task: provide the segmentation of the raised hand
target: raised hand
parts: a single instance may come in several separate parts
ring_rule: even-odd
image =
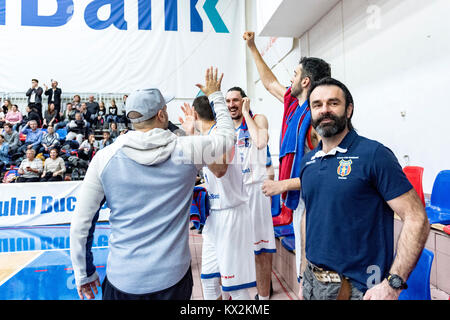
[[[180,106],[184,114],[185,118],[179,117],[180,124],[181,124],[183,129],[187,135],[194,135],[195,131],[195,122],[197,118],[194,108],[189,105],[188,103],[184,103],[184,106]]]
[[[255,37],[255,33],[253,32],[248,31],[244,33],[243,38],[247,43],[248,47],[254,47],[255,45],[254,39]]]
[[[195,85],[207,96],[211,95],[213,93],[221,90],[221,85],[223,78],[224,74],[222,73],[219,78],[218,75],[218,71],[217,67],[214,71],[213,67],[211,67],[207,69],[205,77],[205,85],[197,84]]]

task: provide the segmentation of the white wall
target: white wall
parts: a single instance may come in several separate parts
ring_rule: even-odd
[[[449,32],[450,0],[342,0],[296,42],[293,51],[274,68],[274,72],[282,83],[288,85],[293,70],[301,55],[318,56],[331,63],[333,76],[346,84],[354,96],[355,104],[354,125],[360,134],[383,143],[395,153],[402,165],[416,165],[424,167],[424,193],[431,193],[434,180],[439,171],[450,169],[450,158],[448,129],[450,116],[450,103],[447,96],[450,82],[450,43]],[[282,106],[267,94],[259,82],[248,84],[254,87],[254,95],[259,104],[260,110],[269,116],[272,135],[271,148],[275,149],[278,143],[281,121]]]

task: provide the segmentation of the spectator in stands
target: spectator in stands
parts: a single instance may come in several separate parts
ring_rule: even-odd
[[[39,182],[41,173],[43,169],[43,164],[41,159],[35,158],[36,152],[34,149],[28,149],[26,152],[26,158],[22,161],[20,166],[18,172],[20,176],[15,182]]]
[[[6,122],[6,114],[2,111],[4,110],[0,110],[0,128],[4,128],[3,127]]]
[[[78,150],[78,154],[79,158],[85,160],[90,161],[97,150],[99,150],[100,146],[99,142],[95,138],[95,134],[91,133],[90,135],[89,133],[88,139],[84,140],[80,146]]]
[[[50,151],[50,157],[45,160],[43,172],[41,176],[41,182],[63,181],[63,176],[66,171],[65,163],[63,159],[59,157],[59,153],[57,148],[52,148]]]
[[[22,113],[18,110],[18,106],[15,104],[13,105],[11,105],[11,110],[7,113],[5,118],[7,124],[11,124],[12,125],[14,130],[17,130],[17,127],[22,123],[23,119]]]
[[[100,142],[100,150],[113,143],[114,142],[113,139],[112,139],[109,131],[104,131],[103,134],[103,138]]]
[[[75,120],[70,121],[68,125],[68,133],[66,137],[66,141],[70,141],[71,140],[76,139],[79,144],[80,145],[81,145],[86,133],[87,126],[87,122],[82,116],[81,112],[77,112],[75,115]]]
[[[102,101],[99,103],[99,107],[96,114],[95,115],[92,122],[92,123],[96,130],[104,129],[107,122],[106,123],[106,118],[107,114],[105,106],[103,102]]]
[[[115,99],[112,99],[110,103],[111,103],[110,107],[108,109],[107,122],[109,123],[118,121],[118,109],[116,104]]]
[[[44,84],[45,90],[44,94],[49,97],[48,98],[48,105],[52,104],[53,102],[56,111],[56,115],[57,119],[59,117],[59,113],[61,110],[61,99],[62,91],[61,89],[56,86],[58,86],[58,82],[56,80],[52,80],[51,87],[50,89],[46,84]]]
[[[28,122],[34,120],[37,124],[39,128],[40,124],[41,126],[42,120],[39,115],[35,108],[30,107],[32,106],[27,106],[26,109],[26,113],[27,113],[25,117],[23,117],[23,120],[21,125],[28,123]]]
[[[30,149],[34,149],[34,150],[36,154],[41,145],[41,141],[43,136],[43,134],[42,130],[38,128],[37,122],[35,120],[31,120],[22,128],[21,133],[26,134],[26,138],[25,143],[17,150],[21,153],[26,153],[24,152]]]
[[[4,102],[4,104],[2,106],[3,111],[6,115],[12,108],[12,105],[9,99],[5,99]]]
[[[67,124],[72,120],[75,120],[75,114],[78,112],[76,108],[74,108],[72,103],[68,102],[70,103],[67,103],[64,112],[60,112],[60,121],[54,126],[55,131],[62,128],[66,128]]]
[[[4,138],[3,134],[0,134],[0,172],[3,172],[6,167],[8,166],[10,161],[9,156],[9,146],[7,142],[5,142],[5,138]]]
[[[39,85],[39,81],[36,79],[32,79],[32,83],[31,86],[26,93],[26,95],[28,98],[28,105],[29,105],[33,108],[35,108],[39,115],[41,119],[43,118],[42,109],[42,98],[43,90]]]
[[[109,132],[110,132],[110,136],[113,141],[120,135],[120,133],[118,129],[117,124],[116,122],[112,122],[110,125]]]
[[[56,108],[54,103],[50,103],[48,106],[48,107],[44,114],[43,124],[43,128],[47,128],[50,125],[54,125],[57,120],[58,114],[59,112]]]
[[[124,95],[123,98],[123,103],[122,114],[120,115],[118,115],[117,123],[120,124],[125,124],[122,126],[126,129],[128,129],[128,126],[130,122],[125,113],[126,99],[127,101],[128,95]],[[122,127],[121,128],[122,130]]]
[[[90,96],[89,97],[87,104],[86,102],[87,109],[92,117],[97,114],[97,113],[99,109],[99,103],[95,101],[95,99],[93,95],[92,95]],[[93,120],[93,119],[94,118],[90,119]]]
[[[13,130],[11,124],[5,124],[4,127],[2,134],[6,142],[8,143],[9,147],[9,154],[11,155],[16,153],[20,145],[19,134],[18,132]]]
[[[88,128],[92,126],[92,119],[91,114],[87,108],[87,104],[83,102],[82,104],[81,102],[80,110],[79,110],[82,116],[87,122],[87,126]]]
[[[54,127],[50,124],[47,129],[47,131],[43,136],[41,143],[42,145],[39,150],[38,153],[40,153],[49,154],[50,150],[51,150],[60,146],[59,137],[58,133],[54,132]]]
[[[81,103],[81,99],[79,95],[74,95],[72,104],[74,109],[75,109],[79,111],[80,111]]]

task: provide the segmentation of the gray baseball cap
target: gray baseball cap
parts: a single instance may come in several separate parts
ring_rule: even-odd
[[[133,123],[137,123],[145,121],[150,119],[154,117],[158,112],[160,110],[171,101],[175,98],[171,95],[163,96],[159,89],[154,88],[152,89],[143,89],[137,90],[130,94],[127,99],[125,109],[128,118],[129,113],[133,111],[142,114],[142,117],[134,119],[129,119]]]

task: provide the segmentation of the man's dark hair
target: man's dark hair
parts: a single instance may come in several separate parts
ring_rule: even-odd
[[[311,108],[310,99],[311,94],[317,87],[324,86],[337,86],[343,91],[345,99],[345,108],[346,112],[350,104],[352,104],[354,108],[354,101],[352,95],[347,87],[341,82],[333,78],[329,77],[323,79],[319,81],[314,82],[311,86],[308,93],[307,99],[309,107]],[[351,120],[353,116],[354,109],[353,109],[352,113],[348,119],[347,121],[347,125],[349,130],[354,130],[354,128],[351,122]]]
[[[324,78],[331,77],[331,66],[325,61],[323,59],[311,57],[302,57],[299,63],[302,67],[302,78],[309,77],[312,82],[318,81]]]
[[[212,121],[216,120],[215,119],[209,100],[206,96],[199,96],[194,100],[193,105],[194,109],[202,120]]]
[[[229,89],[228,92],[236,91],[240,92],[242,98],[246,98],[247,96],[245,92],[242,88],[238,87],[233,87]]]
[[[33,82],[33,81],[37,83],[38,83],[40,82],[36,79],[32,79],[31,81]]]

